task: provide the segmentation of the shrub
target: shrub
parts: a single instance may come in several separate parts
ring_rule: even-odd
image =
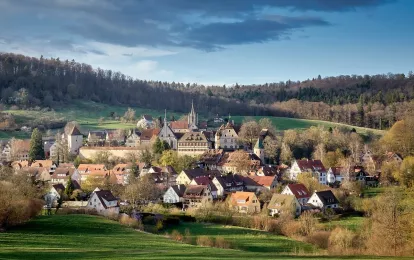
[[[127,215],[122,215],[119,220],[120,224],[136,229],[143,230],[143,226],[141,221],[137,220],[136,218],[132,218]]]
[[[329,238],[329,251],[337,254],[338,253],[342,253],[347,254],[348,250],[352,248],[353,242],[356,237],[355,233],[349,230],[341,228],[338,227],[333,230]]]
[[[231,246],[229,242],[227,241],[222,237],[217,237],[215,241],[215,247],[220,248],[228,249],[232,247]]]
[[[183,237],[181,233],[179,231],[175,230],[173,230],[170,236],[173,240],[182,242],[183,241]]]
[[[292,237],[296,235],[300,232],[301,226],[300,228],[300,223],[296,221],[292,220],[286,222],[281,225],[281,233],[286,236],[291,237]]]
[[[306,241],[309,243],[313,244],[323,249],[327,249],[329,244],[329,239],[331,232],[327,231],[315,231],[307,237],[306,236]]]
[[[184,242],[188,244],[193,244],[193,239],[190,232],[188,228],[185,229],[184,238]]]
[[[162,230],[164,225],[163,226],[163,221],[161,220],[157,220],[155,227],[155,229],[157,232],[161,230]]]
[[[212,247],[214,246],[214,242],[210,237],[206,236],[198,236],[196,240],[197,245],[202,246],[208,247]]]

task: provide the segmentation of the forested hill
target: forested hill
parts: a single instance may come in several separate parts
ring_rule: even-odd
[[[207,114],[214,114],[267,115],[287,115],[286,111],[282,114],[268,107],[244,104],[231,99],[212,96],[196,92],[185,91],[185,86],[181,87],[170,83],[136,80],[119,72],[94,68],[90,65],[67,60],[36,58],[7,53],[0,53],[0,75],[1,103],[11,105],[16,105],[22,108],[37,106],[44,106],[51,107],[58,106],[76,99],[90,100],[109,104],[131,106],[160,110],[166,109],[178,112],[188,112],[193,99],[199,113]]]
[[[204,115],[213,115],[217,114],[285,116],[324,120],[374,128],[384,129],[413,111],[414,87],[414,73],[365,76],[353,75],[321,78],[321,76],[303,81],[291,81],[258,85],[208,86],[196,84],[171,83],[158,81],[147,81],[137,80],[118,72],[93,68],[89,65],[66,60],[37,58],[33,58],[15,54],[0,53],[0,83],[2,103],[21,107],[42,106],[53,107],[79,99],[118,105],[126,105],[161,110],[166,109],[178,112],[187,112],[192,100],[197,106],[197,110]]]

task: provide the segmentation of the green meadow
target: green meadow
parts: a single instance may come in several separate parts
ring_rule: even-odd
[[[391,258],[365,257],[345,257],[345,258],[325,256],[309,245],[282,237],[240,228],[229,228],[224,226],[195,224],[184,225],[180,228],[188,228],[193,235],[223,236],[234,243],[237,249],[222,249],[190,245],[174,241],[164,236],[140,232],[120,225],[116,222],[101,217],[82,215],[55,215],[51,216],[41,216],[24,225],[12,229],[6,232],[0,233],[0,260],[7,260],[21,259],[30,260],[56,260],[65,259],[90,260],[94,259],[105,260],[160,259],[201,259],[205,260],[212,259],[238,260],[243,259],[316,259],[393,259]],[[295,247],[309,253],[304,255],[298,255],[294,253]]]

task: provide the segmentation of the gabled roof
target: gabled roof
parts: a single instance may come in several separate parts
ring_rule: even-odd
[[[183,170],[184,174],[186,174],[188,178],[192,180],[193,179],[197,177],[206,176],[208,176],[208,173],[201,168],[195,168],[193,169],[189,169]]]
[[[299,167],[302,172],[312,172],[317,171],[322,172],[326,172],[326,171],[325,167],[321,161],[322,160],[310,160],[307,159],[303,160],[298,160],[296,161]]]
[[[268,205],[268,209],[280,209],[291,206],[293,203],[295,199],[296,198],[292,195],[277,194],[273,194],[271,200]]]
[[[220,184],[224,189],[229,188],[235,187],[239,187],[244,186],[244,179],[242,176],[238,175],[235,175],[230,174],[222,176],[217,176],[215,177]],[[230,185],[227,185],[228,184]]]
[[[183,197],[184,193],[185,193],[186,187],[185,185],[174,185],[170,187],[174,190],[174,191],[179,197]]]
[[[275,179],[275,176],[248,176],[246,177],[251,179],[260,185],[266,187],[270,187]]]
[[[179,120],[181,121],[174,121],[170,122],[170,128],[174,130],[175,129],[188,129],[188,122],[183,120]]]
[[[253,203],[253,199],[256,198],[255,194],[252,192],[242,192],[238,191],[236,192],[231,194],[231,198],[230,201],[231,205],[249,205]]]
[[[207,164],[217,164],[220,160],[224,153],[222,149],[209,149],[201,155],[200,160],[201,161]]]
[[[54,164],[52,160],[34,160],[36,161],[32,162],[31,167],[42,167],[51,168],[53,164]]]
[[[112,171],[113,171],[113,173],[117,174],[121,174],[125,173],[128,167],[128,164],[119,164],[115,165]]]
[[[142,130],[140,138],[142,140],[152,140],[150,139],[154,136],[156,136],[160,133],[161,129],[158,128],[155,128],[151,129],[146,129]]]
[[[17,152],[28,152],[30,148],[30,139],[21,140],[19,139],[15,139],[12,145]]]
[[[214,184],[210,179],[211,178],[203,176],[201,177],[197,177],[192,180],[198,185],[205,185],[209,187],[211,191],[217,191],[217,187]]]
[[[95,191],[95,193],[101,202],[104,207],[107,208],[109,208],[108,207],[104,201],[105,200],[109,202],[113,201],[117,201],[117,198],[113,196],[113,194],[108,190],[101,190],[99,191]]]
[[[63,184],[55,184],[53,185],[52,185],[55,190],[57,191],[61,190],[62,192],[65,191],[65,188]]]
[[[342,167],[332,167],[330,168],[332,172],[335,176],[339,176],[341,175],[344,168]]]
[[[60,163],[58,166],[62,168],[75,168],[74,164],[72,163]]]
[[[78,168],[76,168],[80,171],[84,171],[89,170],[89,171],[96,170],[101,170],[105,169],[105,165],[103,164],[79,164]]]
[[[324,205],[327,205],[338,204],[339,202],[335,196],[330,189],[325,191],[315,192]]]
[[[184,142],[201,143],[206,143],[207,141],[207,139],[205,135],[201,132],[187,132],[180,138],[178,142]]]
[[[310,196],[310,194],[308,190],[303,184],[298,183],[296,184],[288,184],[287,186],[297,199],[304,198],[309,198]]]
[[[68,175],[74,174],[72,173],[76,170],[73,168],[69,168],[61,167],[59,166],[53,173],[52,175],[51,175],[53,179],[66,179]],[[62,176],[63,175],[65,176]]]
[[[90,131],[88,135],[88,138],[97,139],[105,139],[106,135],[106,132],[104,131]]]
[[[191,185],[187,187],[183,196],[185,198],[200,198],[204,196],[204,192],[206,188],[207,190],[207,186],[203,185]]]
[[[261,167],[258,169],[258,173],[259,172],[263,173],[264,176],[274,176],[278,174],[279,172],[279,168],[274,166],[266,166],[266,165]]]
[[[81,132],[79,130],[75,125],[71,130],[68,135],[77,136],[82,136]]]

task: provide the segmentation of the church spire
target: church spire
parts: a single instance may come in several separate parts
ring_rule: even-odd
[[[192,103],[191,114],[195,114],[194,106],[193,101],[192,99]]]

